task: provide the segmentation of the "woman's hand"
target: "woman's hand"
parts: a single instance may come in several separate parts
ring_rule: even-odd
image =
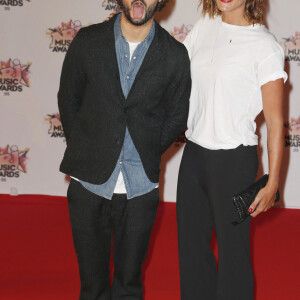
[[[249,213],[250,213],[252,217],[257,217],[260,213],[265,212],[271,208],[274,204],[276,197],[277,188],[273,188],[266,186],[266,187],[261,189],[257,195],[254,202],[252,204],[249,209]]]

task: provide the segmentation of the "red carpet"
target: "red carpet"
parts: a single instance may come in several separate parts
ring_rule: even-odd
[[[1,239],[0,256],[1,263],[0,270],[0,300],[76,300],[79,292],[79,280],[76,259],[73,247],[66,198],[61,197],[35,196],[30,195],[26,196],[11,197],[6,195],[0,195],[0,235]],[[252,225],[252,234],[253,262],[256,279],[256,300],[293,300],[300,299],[299,273],[300,267],[300,210],[280,209],[272,209],[269,213],[255,219]],[[162,203],[159,209],[158,216],[145,269],[144,281],[145,287],[145,300],[179,300],[179,280],[175,204],[167,203]]]

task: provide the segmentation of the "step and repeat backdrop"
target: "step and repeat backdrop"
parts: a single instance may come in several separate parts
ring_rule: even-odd
[[[80,28],[103,21],[118,6],[114,0],[0,0],[0,151],[0,194],[41,194],[65,196],[69,178],[58,171],[59,166],[66,144],[57,104],[57,94],[62,63],[69,46]],[[284,101],[285,127],[285,146],[281,185],[282,200],[281,205],[287,207],[300,208],[300,189],[299,185],[300,155],[300,8],[300,0],[270,0],[266,20],[268,28],[272,31],[284,48],[286,56],[286,70],[289,75],[289,80],[285,86]],[[201,15],[197,0],[170,0],[166,8],[157,15],[157,20],[177,39],[182,42]],[[161,166],[162,170],[160,184],[161,196],[164,201],[175,202],[178,169],[185,142],[185,137],[183,133],[164,155]],[[260,141],[259,152],[261,159],[260,175],[268,170],[266,138],[266,130],[262,114],[257,118]]]

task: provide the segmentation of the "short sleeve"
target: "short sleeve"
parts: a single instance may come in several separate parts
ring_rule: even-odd
[[[287,74],[284,70],[284,55],[283,50],[278,50],[270,55],[259,63],[258,68],[257,75],[258,73],[258,81],[260,85],[261,86],[271,81],[274,81],[278,79],[283,78],[285,83],[288,77]]]
[[[187,50],[190,58],[191,58],[191,44],[192,34],[192,30],[187,36],[184,41],[183,43]]]
[[[193,51],[193,45],[194,37],[196,29],[196,24],[193,28],[188,34],[183,43],[187,50],[189,55],[190,60],[191,59]]]
[[[204,21],[205,23],[205,18],[200,18],[195,24],[192,29],[188,34],[186,38],[183,43],[188,51],[189,57],[191,59],[193,55],[194,50],[196,45],[195,45],[197,37],[199,33],[199,28],[200,30],[203,26]]]

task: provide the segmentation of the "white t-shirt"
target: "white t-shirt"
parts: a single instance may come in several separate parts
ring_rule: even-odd
[[[262,109],[262,99],[261,86],[268,82],[281,78],[287,79],[287,75],[284,71],[284,51],[273,35],[263,25],[237,26],[222,22],[221,17],[213,19],[205,18],[198,21],[187,37],[184,43],[189,53],[191,61],[192,90],[190,100],[190,107],[188,121],[188,128],[186,135],[188,139],[208,149],[214,150],[221,149],[232,149],[242,145],[257,145],[258,139],[255,134],[256,126],[255,119]]]

